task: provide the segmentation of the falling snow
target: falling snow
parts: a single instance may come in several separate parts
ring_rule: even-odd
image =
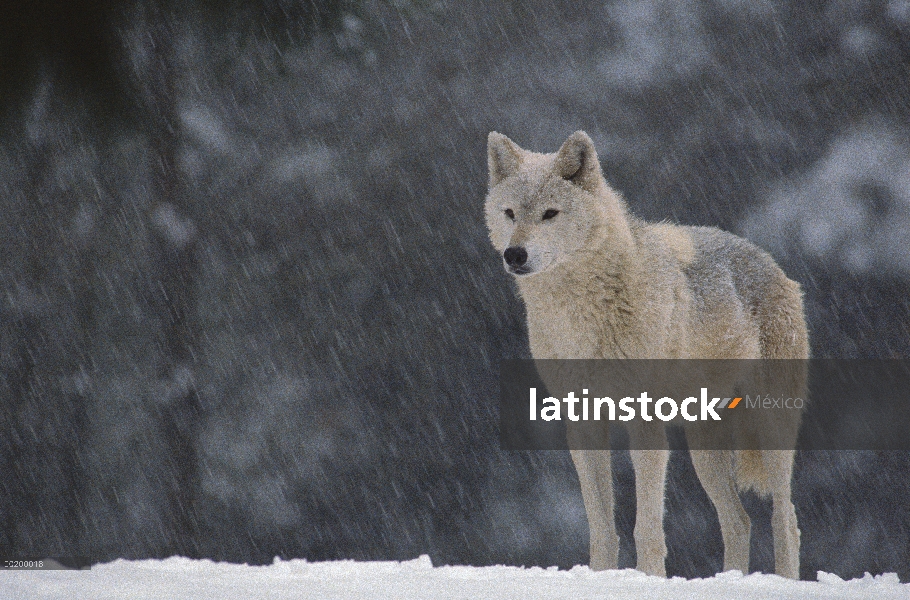
[[[588,529],[578,483],[567,452],[503,452],[497,435],[498,361],[529,356],[522,305],[487,238],[482,209],[487,182],[485,140],[491,129],[505,133],[525,148],[552,152],[573,130],[586,130],[597,145],[604,173],[639,216],[728,229],[765,247],[804,288],[814,357],[910,357],[910,3],[903,1],[784,2],[624,0],[589,4],[541,2],[312,2],[185,3],[171,11],[139,0],[113,3],[99,19],[0,19],[36,45],[0,49],[4,125],[0,137],[0,556],[88,556],[96,563],[178,557],[260,565],[279,559],[397,561],[427,554],[435,565],[560,567],[552,582],[601,577],[565,570],[588,562]],[[910,456],[898,453],[804,452],[797,459],[792,492],[802,533],[802,578],[815,579],[819,570],[844,579],[891,573],[910,581]],[[684,449],[671,457],[666,522],[669,576],[710,578],[723,567],[719,525]],[[621,568],[634,566],[634,490],[628,453],[617,452],[614,463]],[[769,501],[744,493],[743,502],[755,523],[751,570],[773,570]],[[134,573],[148,563],[113,563],[97,573]],[[11,77],[5,64],[21,65],[23,76]],[[77,44],[108,44],[95,53]]]

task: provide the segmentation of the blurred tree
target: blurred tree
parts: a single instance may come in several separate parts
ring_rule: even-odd
[[[179,35],[175,30],[174,14],[161,5],[145,4],[143,8],[148,29],[144,83],[148,113],[145,123],[151,146],[152,195],[149,210],[150,225],[154,233],[152,251],[154,269],[150,282],[162,329],[160,336],[163,353],[157,371],[160,383],[160,424],[169,454],[164,460],[168,506],[167,511],[174,529],[172,538],[175,548],[167,549],[187,556],[198,556],[198,520],[195,514],[198,482],[195,440],[201,415],[199,395],[196,388],[199,342],[195,287],[199,235],[196,200],[187,194],[182,174],[177,165],[180,142],[180,125],[178,107],[180,70],[175,46],[179,43]]]

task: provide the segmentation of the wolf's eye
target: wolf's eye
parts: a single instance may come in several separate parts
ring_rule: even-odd
[[[549,209],[544,212],[544,213],[542,217],[543,220],[548,220],[553,218],[558,215],[560,211],[555,209]]]
[[[505,215],[512,220],[516,219],[514,213],[512,209],[505,209]]]

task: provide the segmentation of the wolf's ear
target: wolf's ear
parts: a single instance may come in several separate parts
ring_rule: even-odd
[[[555,170],[562,178],[576,184],[589,191],[593,191],[598,185],[600,177],[600,167],[593,141],[584,131],[575,131],[564,143],[558,152],[555,162]]]
[[[495,131],[489,133],[488,142],[489,187],[492,188],[505,179],[517,172],[521,164],[521,149],[506,136]]]

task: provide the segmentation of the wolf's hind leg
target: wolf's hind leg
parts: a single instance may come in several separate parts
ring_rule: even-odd
[[[616,532],[613,508],[613,495],[610,450],[570,450],[578,475],[590,530],[590,568],[597,571],[617,568],[618,556],[618,538]]]
[[[787,450],[762,451],[768,474],[768,478],[773,500],[772,526],[774,541],[775,567],[776,574],[793,579],[799,579],[799,563],[800,537],[795,510],[791,497],[791,482],[794,452]]]
[[[738,570],[745,574],[749,573],[749,558],[751,521],[740,500],[735,484],[733,466],[733,452],[729,450],[691,450],[690,454],[697,476],[717,511],[724,545],[724,571]],[[692,446],[698,447],[697,440],[693,440]],[[691,440],[693,436],[687,432]]]

